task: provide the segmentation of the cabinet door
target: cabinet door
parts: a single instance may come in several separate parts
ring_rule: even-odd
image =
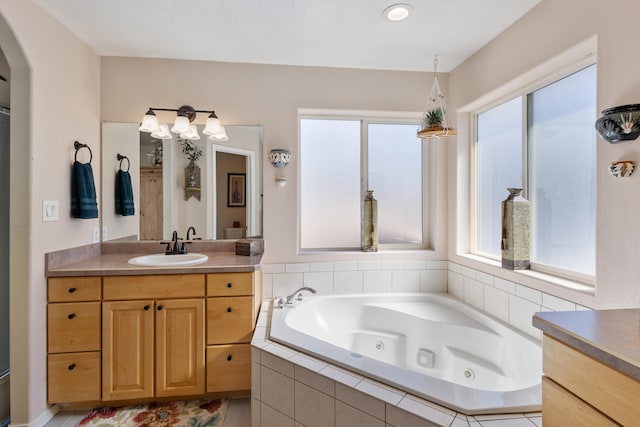
[[[252,297],[234,297],[212,298],[207,298],[207,345],[250,342],[254,325]]]
[[[154,347],[154,309],[153,300],[140,300],[138,301],[119,301],[103,302],[102,328],[103,332],[102,389],[102,396],[104,401],[113,400],[153,397]]]
[[[183,300],[157,300],[156,308],[156,396],[176,396],[200,394],[204,393],[205,374],[204,321],[204,299],[185,299]]]
[[[223,392],[251,390],[251,348],[250,344],[235,344],[233,345],[225,345],[211,346],[207,347],[207,392]]]

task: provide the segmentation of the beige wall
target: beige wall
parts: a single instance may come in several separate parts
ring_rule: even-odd
[[[11,67],[11,217],[11,383],[12,424],[35,422],[37,417],[46,416],[46,283],[44,275],[44,254],[51,251],[90,243],[92,228],[100,223],[98,219],[84,220],[70,219],[70,171],[74,153],[73,142],[77,140],[90,145],[93,150],[94,173],[99,185],[100,143],[100,58],[81,41],[28,0],[15,1],[1,0],[0,5],[0,45]],[[42,200],[59,200],[60,221],[42,223]]]
[[[102,57],[102,119],[106,121],[129,122],[139,121],[148,107],[176,108],[186,103],[198,109],[215,109],[223,124],[260,124],[264,126],[264,155],[262,160],[264,184],[264,233],[267,248],[265,258],[266,263],[329,260],[337,259],[333,254],[300,256],[296,254],[297,218],[297,112],[298,108],[342,109],[421,112],[432,81],[432,73],[373,71],[308,67],[300,67],[128,58]],[[397,254],[365,253],[340,254],[339,260],[395,258],[410,259],[442,259],[446,257],[445,145],[440,144],[436,150],[438,182],[434,242],[435,251]],[[285,148],[291,150],[294,160],[284,171],[276,171],[266,159],[266,154],[273,148]],[[276,173],[282,173],[289,179],[286,187],[277,187],[275,182]],[[160,121],[171,121],[176,114],[158,112]],[[447,88],[447,76],[440,76],[443,91]],[[199,114],[198,121],[203,122],[206,116]]]
[[[515,81],[523,74],[535,78],[536,69],[548,72],[553,66],[545,63],[559,61],[555,57],[569,52],[576,61],[597,44],[598,75],[597,103],[599,111],[607,107],[640,102],[640,81],[637,70],[640,65],[640,51],[629,47],[638,45],[640,39],[634,14],[629,12],[637,7],[636,0],[618,0],[604,4],[597,0],[544,0],[541,4],[450,74],[449,107],[457,110],[473,104],[486,94],[492,92],[506,94],[524,81]],[[600,308],[623,307],[638,307],[640,300],[640,265],[639,261],[640,247],[637,237],[640,233],[640,222],[635,219],[639,204],[637,196],[640,192],[640,176],[633,176],[628,180],[612,179],[607,170],[609,163],[621,160],[640,160],[640,145],[636,142],[610,144],[597,137],[597,244],[596,249],[597,295],[592,296],[547,284],[543,281],[485,266],[457,255],[466,247],[465,235],[468,228],[467,214],[470,124],[468,115],[460,110],[457,119],[461,132],[456,150],[450,149],[449,210],[456,213],[457,220],[449,230],[449,259],[539,289],[549,290],[556,295],[589,306]]]

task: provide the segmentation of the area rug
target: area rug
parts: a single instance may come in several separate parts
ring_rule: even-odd
[[[92,411],[75,426],[79,427],[109,427],[113,426],[122,427],[222,427],[229,401],[225,399],[217,399],[215,400],[201,400],[166,402],[155,402],[131,406],[98,408]]]

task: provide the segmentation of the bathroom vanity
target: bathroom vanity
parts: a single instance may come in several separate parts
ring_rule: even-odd
[[[47,389],[49,403],[105,402],[126,401],[170,397],[249,394],[251,386],[251,366],[250,343],[262,299],[261,256],[238,256],[233,252],[208,252],[209,260],[200,265],[160,268],[131,266],[126,261],[136,254],[126,253],[101,253],[80,261],[61,265],[59,261],[50,262],[47,269],[48,291],[47,317],[48,357]]]
[[[622,309],[618,310],[600,310],[569,312],[549,312],[537,313],[533,319],[533,325],[543,331],[543,373],[542,402],[543,424],[547,426],[604,426],[637,425],[640,415],[638,403],[640,396],[640,309]]]

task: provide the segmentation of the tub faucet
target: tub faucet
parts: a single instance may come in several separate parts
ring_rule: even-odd
[[[196,231],[194,227],[192,226],[191,226],[187,229],[186,240],[191,240],[190,238],[190,234],[192,230],[194,236],[196,235]]]
[[[303,299],[303,294],[305,290],[314,294],[316,293],[316,290],[310,287],[305,286],[297,290],[290,295],[285,298],[285,303],[290,305],[296,303],[294,302],[299,301]]]

